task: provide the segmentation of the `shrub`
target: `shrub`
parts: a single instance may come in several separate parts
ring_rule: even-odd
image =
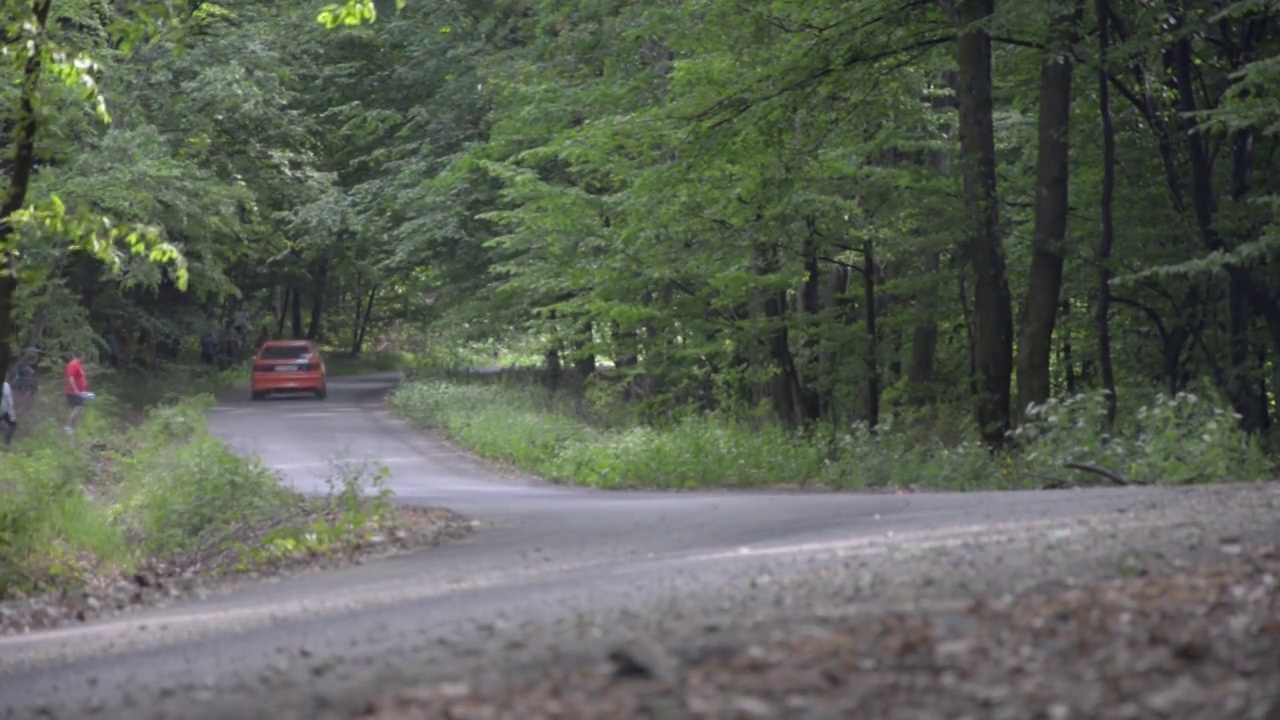
[[[1028,410],[1028,421],[1012,433],[1013,439],[1025,449],[1019,460],[1030,472],[1045,473],[1070,463],[1096,465],[1131,482],[1146,483],[1161,482],[1182,483],[1225,479],[1242,480],[1266,477],[1275,467],[1256,438],[1239,430],[1237,415],[1223,403],[1185,391],[1170,399],[1165,392],[1152,392],[1150,402],[1116,424],[1115,433],[1099,432],[1105,410],[1102,392],[1077,395],[1065,400],[1054,400]]]
[[[115,469],[121,500],[114,509],[114,518],[144,551],[158,555],[181,553],[204,547],[239,527],[257,523],[289,506],[293,497],[260,461],[242,458],[208,434],[203,414],[212,403],[212,397],[202,396],[151,410],[147,421],[132,432],[129,453],[118,457]]]
[[[310,502],[283,486],[261,460],[241,458],[209,434],[204,414],[215,403],[212,395],[189,396],[150,408],[142,422],[122,433],[119,418],[128,408],[109,388],[88,407],[74,437],[63,435],[60,417],[27,427],[0,464],[0,597],[55,587],[66,589],[106,562],[123,569],[142,560],[170,559],[190,553],[211,552],[246,567],[315,552],[326,552],[360,543],[392,517],[385,470],[360,464],[335,464],[328,497]]]
[[[747,487],[814,484],[837,488],[879,488],[912,485],[954,489],[1039,487],[1068,480],[1089,481],[1063,467],[1070,463],[1096,465],[1131,482],[1183,482],[1214,479],[1264,478],[1274,466],[1255,440],[1239,431],[1231,411],[1189,393],[1171,399],[1158,394],[1118,425],[1120,433],[1101,434],[1102,395],[1088,394],[1031,409],[1028,421],[1011,435],[1012,453],[994,454],[971,438],[978,436],[966,415],[948,409],[890,415],[873,431],[863,425],[815,428],[806,433],[789,432],[776,425],[722,413],[686,416],[662,425],[595,426],[540,387],[426,378],[406,383],[392,395],[392,408],[414,423],[438,429],[482,456],[503,460],[550,480],[606,487],[695,488],[705,486]]]

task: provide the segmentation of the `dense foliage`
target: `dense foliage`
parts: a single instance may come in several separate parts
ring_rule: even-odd
[[[1128,421],[1158,393],[1221,397],[1247,433],[1267,433],[1275,423],[1280,354],[1280,275],[1276,268],[1280,127],[1280,13],[1271,2],[1218,0],[1001,2],[993,0],[744,2],[740,0],[461,0],[454,2],[273,3],[262,0],[188,1],[180,18],[104,0],[5,0],[5,101],[6,193],[0,237],[15,277],[10,342],[54,348],[122,328],[178,350],[244,307],[258,333],[308,336],[358,352],[373,342],[484,342],[535,349],[553,383],[561,374],[608,379],[600,387],[657,418],[693,409],[744,417],[763,405],[782,428],[876,426],[892,414],[964,411],[975,423],[972,437],[996,446],[1027,437],[1040,405],[1084,393],[1100,399],[1097,431]],[[154,255],[127,263],[79,226],[61,229],[19,213],[26,208],[154,229],[133,242]],[[160,239],[182,252],[183,287]],[[94,67],[68,58],[63,48],[92,56]]]

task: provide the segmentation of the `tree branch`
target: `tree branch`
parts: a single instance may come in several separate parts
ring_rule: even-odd
[[[1123,486],[1127,486],[1135,484],[1147,484],[1145,483],[1137,483],[1126,480],[1117,474],[1103,467],[1096,465],[1084,463],[1068,462],[1063,467],[1067,469],[1099,475],[1111,481],[1115,484]]]
[[[1130,306],[1144,313],[1150,318],[1154,325],[1163,342],[1167,341],[1168,335],[1166,327],[1161,317],[1158,312],[1149,306],[1134,299],[1122,296],[1112,296],[1111,301],[1118,304]]]

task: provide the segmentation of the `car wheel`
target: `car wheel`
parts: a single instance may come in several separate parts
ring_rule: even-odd
[[[263,392],[253,391],[251,394],[251,400],[257,401],[265,399],[266,393]]]
[[[321,387],[315,391],[315,395],[318,400],[322,400],[326,399],[327,395],[327,387]]]

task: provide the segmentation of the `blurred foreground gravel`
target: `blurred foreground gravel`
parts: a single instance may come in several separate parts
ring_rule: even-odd
[[[409,718],[494,719],[581,718],[991,718],[1063,720],[1074,718],[1165,718],[1219,720],[1280,718],[1280,494],[1276,485],[1162,491],[1148,507],[1100,516],[968,531],[913,532],[838,546],[732,553],[545,577],[490,607],[477,595],[467,627],[448,624],[443,606],[427,602],[396,610],[370,608],[383,631],[354,640],[341,653],[297,652],[268,669],[230,685],[217,682],[133,696],[128,706],[96,708],[112,717]],[[50,708],[52,717],[81,716]]]
[[[405,718],[796,718],[1005,718],[1009,720],[1090,718],[1271,719],[1280,716],[1280,551],[1255,546],[1243,557],[1187,569],[1166,568],[1138,577],[1051,585],[1020,593],[893,611],[871,607],[840,619],[791,620],[736,632],[720,641],[671,651],[642,644],[616,649],[606,663],[526,674],[506,684],[482,690],[464,682],[416,686],[385,694],[357,716],[385,720]]]

